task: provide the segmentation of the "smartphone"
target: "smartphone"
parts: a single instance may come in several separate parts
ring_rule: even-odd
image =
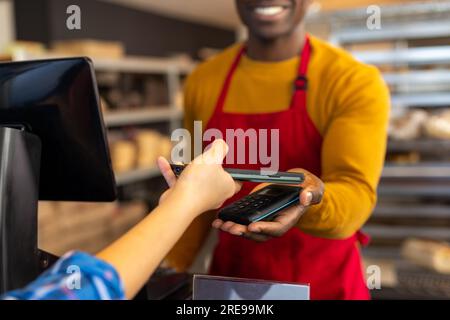
[[[304,174],[300,173],[280,172],[273,175],[267,175],[261,174],[260,170],[249,170],[235,169],[225,168],[224,170],[230,174],[233,179],[241,181],[247,181],[261,183],[291,184],[300,184],[304,182]],[[187,165],[178,165],[172,164],[171,167],[175,175],[178,177],[182,172]]]
[[[299,203],[299,195],[302,188],[300,187],[277,185],[270,185],[241,199],[225,207],[219,211],[218,217],[224,221],[231,221],[243,225],[248,225],[254,222],[261,221],[269,221],[275,218],[278,213],[283,210]]]

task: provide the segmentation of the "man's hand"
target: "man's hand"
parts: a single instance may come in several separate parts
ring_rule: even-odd
[[[213,223],[213,227],[237,236],[242,236],[256,241],[263,242],[275,237],[281,237],[288,231],[297,224],[302,215],[306,212],[309,207],[320,203],[322,199],[324,191],[324,184],[320,179],[311,173],[303,169],[293,169],[288,172],[304,173],[305,181],[300,185],[303,189],[299,195],[300,199],[299,205],[293,206],[279,213],[275,219],[269,222],[263,221],[253,223],[247,226],[241,225],[230,221],[224,222],[217,218]],[[260,184],[251,192],[254,192],[270,184]]]

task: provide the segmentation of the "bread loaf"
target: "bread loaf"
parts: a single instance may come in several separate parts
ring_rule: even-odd
[[[113,168],[116,174],[121,173],[132,170],[136,164],[137,146],[132,142],[124,140],[120,140],[115,142],[111,144],[111,156]]]
[[[450,110],[447,110],[438,115],[434,115],[427,120],[425,124],[425,131],[428,136],[432,138],[445,139],[450,139]]]
[[[160,146],[161,136],[158,132],[150,130],[142,130],[137,133],[135,140],[137,144],[138,152],[138,157],[137,161],[138,167],[155,167],[157,158],[160,154]]]
[[[397,140],[412,140],[416,139],[421,136],[423,126],[428,117],[427,113],[422,110],[414,110],[409,112],[408,112],[402,116],[393,118],[390,123],[388,132],[390,137]]]
[[[404,258],[415,264],[435,271],[441,273],[450,274],[450,245],[443,242],[437,242],[429,240],[409,239],[404,242],[401,251]]]

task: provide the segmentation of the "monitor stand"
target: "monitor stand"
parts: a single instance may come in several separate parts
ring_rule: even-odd
[[[37,248],[37,212],[39,193],[39,183],[41,148],[41,140],[35,135],[27,132],[23,129],[0,125],[0,293],[23,287],[39,275],[40,254]]]

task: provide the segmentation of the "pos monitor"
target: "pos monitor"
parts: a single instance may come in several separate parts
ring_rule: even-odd
[[[49,255],[37,249],[37,200],[82,201],[113,201],[116,197],[116,187],[109,154],[105,130],[99,104],[99,97],[92,62],[86,58],[69,58],[65,59],[0,63],[0,293],[23,286],[37,276],[48,264]]]
[[[98,201],[113,201],[116,196],[115,182],[110,160],[103,121],[99,106],[99,96],[91,61],[86,58],[70,58],[55,60],[30,61],[0,64],[0,126],[7,126],[21,128],[39,137],[42,144],[39,196],[39,200]]]

